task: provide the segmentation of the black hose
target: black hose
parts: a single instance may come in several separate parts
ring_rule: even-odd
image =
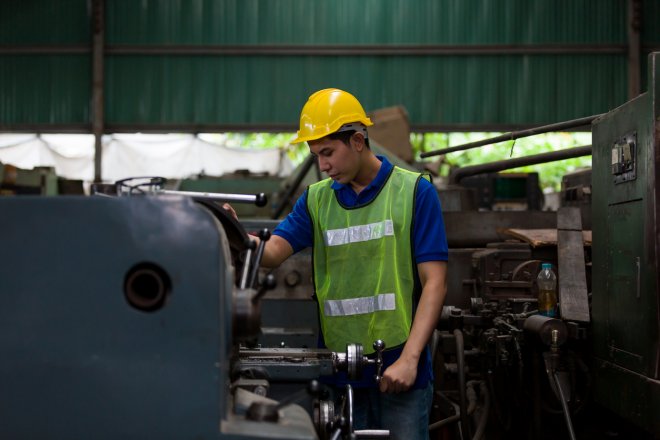
[[[562,406],[562,408],[569,433],[570,439],[572,440],[576,439],[573,428],[570,415],[568,406],[566,401],[564,395],[558,376],[555,371],[552,376],[558,390],[559,395]]]
[[[487,421],[489,417],[490,403],[490,398],[487,385],[483,380],[480,384],[480,391],[483,396],[484,404],[477,426],[474,436],[471,440],[480,440],[485,432]]]
[[[465,439],[471,438],[471,434],[470,429],[467,408],[466,381],[463,332],[459,329],[455,329],[453,333],[455,337],[458,375],[459,379],[460,411],[460,418],[462,437]]]
[[[460,414],[456,415],[454,415],[434,423],[429,426],[429,431],[433,430],[457,421],[460,419]]]

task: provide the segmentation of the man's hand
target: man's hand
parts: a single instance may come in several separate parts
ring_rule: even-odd
[[[380,391],[386,393],[398,393],[406,391],[414,384],[417,374],[418,359],[405,359],[401,357],[384,371],[380,384]]]
[[[238,221],[238,218],[236,213],[232,206],[228,203],[224,203],[222,207],[229,212],[236,221]]]
[[[422,287],[422,294],[408,339],[398,360],[385,370],[380,385],[380,392],[397,393],[407,391],[415,382],[419,360],[429,339],[435,327],[441,311],[446,292],[446,273],[447,263],[443,261],[429,261],[417,265]]]

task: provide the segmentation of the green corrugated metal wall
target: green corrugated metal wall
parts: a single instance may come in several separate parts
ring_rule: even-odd
[[[606,111],[627,101],[627,2],[620,0],[331,0],[106,0],[105,123],[108,130],[145,128],[184,131],[202,129],[293,129],[305,98],[316,89],[331,86],[345,88],[358,96],[368,110],[402,103],[407,108],[413,127],[429,129],[492,129],[549,123]],[[56,130],[59,125],[89,130],[91,118],[91,2],[87,0],[0,1],[0,47],[47,46],[75,48],[66,54],[0,52],[0,129],[14,129],[29,125]],[[554,45],[558,44],[621,48],[601,54],[380,55],[148,54],[127,54],[124,49],[188,45],[196,47],[319,46],[417,46]],[[660,42],[660,2],[644,0],[642,18],[642,45],[653,46]]]

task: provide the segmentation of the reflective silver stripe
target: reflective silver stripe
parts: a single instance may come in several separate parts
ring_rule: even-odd
[[[395,310],[395,293],[388,293],[386,294],[380,294],[374,297],[369,297],[349,299],[339,300],[328,300],[324,301],[324,312],[325,316],[345,316],[361,314],[372,313],[376,311]]]
[[[379,239],[385,236],[394,236],[392,220],[388,219],[383,221],[365,225],[353,226],[348,228],[329,230],[325,232],[325,241],[327,246],[336,246],[345,244]]]

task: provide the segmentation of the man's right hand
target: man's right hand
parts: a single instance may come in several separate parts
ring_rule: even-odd
[[[238,218],[236,213],[232,206],[228,203],[224,203],[222,207],[229,212],[236,221],[238,221]]]

